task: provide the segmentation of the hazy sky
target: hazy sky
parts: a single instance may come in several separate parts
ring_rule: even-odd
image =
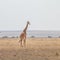
[[[25,25],[26,25],[26,21],[28,21],[29,20],[31,24],[28,29],[31,30],[60,30],[60,0],[0,0],[0,30],[20,30],[24,29]]]

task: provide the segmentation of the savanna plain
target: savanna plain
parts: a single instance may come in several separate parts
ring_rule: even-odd
[[[26,46],[25,47],[21,47],[18,41],[19,41],[19,38],[0,38],[0,60],[60,60],[60,38],[27,38],[26,42]]]

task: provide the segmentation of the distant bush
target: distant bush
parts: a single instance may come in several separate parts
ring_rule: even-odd
[[[60,36],[59,37],[60,39]]]
[[[52,36],[48,36],[48,38],[52,38]]]
[[[4,36],[1,38],[8,38],[8,36]]]
[[[31,36],[31,38],[35,38],[35,36]]]
[[[18,38],[18,36],[15,37]]]
[[[18,38],[18,36],[14,37],[16,36],[12,36],[11,38]]]
[[[15,38],[13,35],[11,38]]]

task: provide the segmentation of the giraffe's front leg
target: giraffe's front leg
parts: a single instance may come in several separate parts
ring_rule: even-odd
[[[26,46],[26,39],[24,39],[24,43],[23,41],[24,46]]]
[[[21,47],[23,47],[22,43],[22,39],[20,39],[19,42]]]

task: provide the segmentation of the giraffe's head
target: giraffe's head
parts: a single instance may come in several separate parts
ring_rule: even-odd
[[[27,23],[28,24],[30,25],[30,22],[28,20]]]

